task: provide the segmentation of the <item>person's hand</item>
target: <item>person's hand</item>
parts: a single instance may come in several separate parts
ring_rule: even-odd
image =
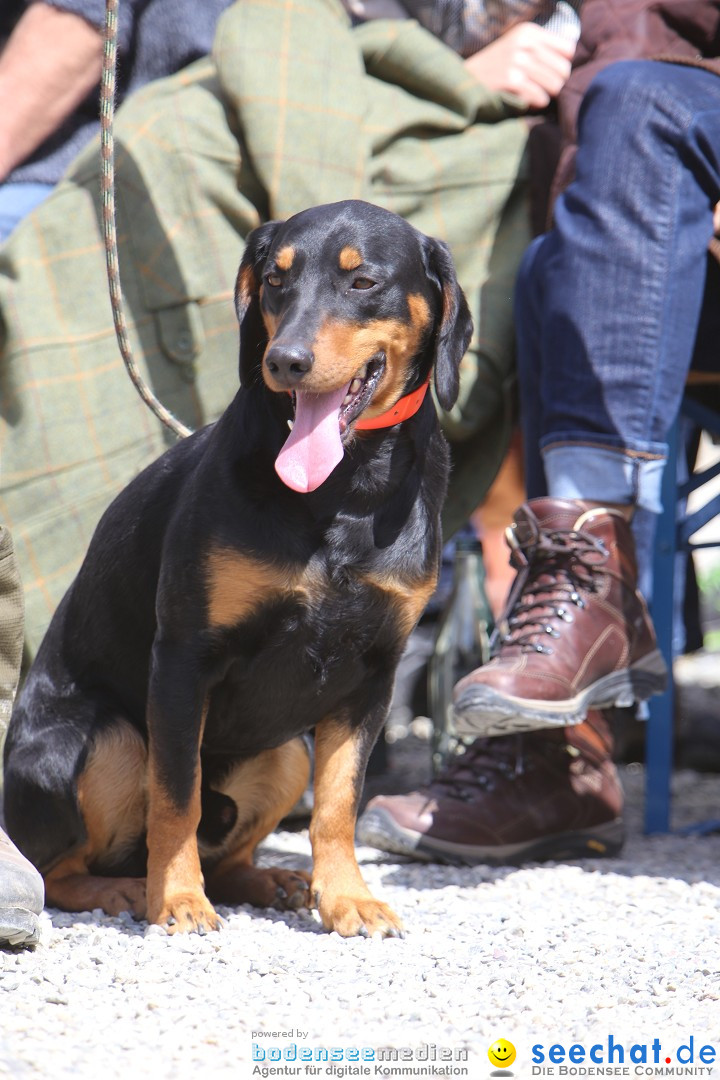
[[[714,219],[713,217],[714,231],[715,235],[720,236],[720,201],[714,206]]]
[[[466,67],[477,80],[492,89],[513,94],[519,98],[530,108],[543,108],[558,95],[570,73],[576,44],[534,23],[527,22],[517,24],[492,43],[465,60]]]

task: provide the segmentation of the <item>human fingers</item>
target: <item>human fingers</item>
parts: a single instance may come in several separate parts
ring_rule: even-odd
[[[510,93],[519,98],[528,108],[542,108],[559,93],[570,72],[570,58],[574,51],[574,45],[560,36],[534,24],[524,23],[516,25],[495,41],[465,61],[467,67],[477,80],[494,89]]]
[[[530,80],[554,98],[558,95],[570,75],[571,69],[571,61],[551,50],[540,47],[534,50],[529,50],[517,59],[517,66],[521,67],[525,79]]]

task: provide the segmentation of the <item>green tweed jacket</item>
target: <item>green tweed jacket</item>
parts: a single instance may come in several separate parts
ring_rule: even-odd
[[[476,321],[476,333],[464,364],[461,401],[444,422],[458,461],[447,510],[450,532],[482,498],[503,454],[513,359],[511,292],[517,265],[529,238],[526,192],[526,127],[514,103],[473,82],[457,55],[412,21],[379,21],[352,28],[339,0],[241,0],[226,11],[218,27],[213,55],[137,93],[120,108],[115,125],[120,262],[130,337],[146,379],[163,402],[192,428],[214,419],[231,399],[237,383],[237,330],[232,301],[234,278],[248,231],[270,217],[285,217],[309,205],[357,196],[402,214],[417,227],[449,242]],[[136,395],[124,369],[116,344],[107,289],[101,235],[99,148],[94,145],[78,159],[51,197],[23,222],[0,251],[0,518],[13,535],[25,591],[27,647],[33,653],[56,606],[78,567],[98,518],[119,489],[165,448],[171,438]]]

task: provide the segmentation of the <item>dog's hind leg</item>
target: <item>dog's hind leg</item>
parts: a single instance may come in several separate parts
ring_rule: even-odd
[[[72,912],[101,910],[112,917],[125,911],[140,919],[145,918],[146,902],[146,878],[132,877],[107,877],[89,874],[84,851],[65,858],[45,876],[46,906]]]
[[[144,739],[127,721],[117,720],[96,737],[83,769],[77,780],[77,802],[85,827],[86,841],[60,858],[45,874],[46,904],[70,911],[101,909],[112,916],[127,910],[140,919],[145,916],[145,877],[109,876],[143,846],[146,814],[147,750]],[[141,853],[134,861],[143,862]]]
[[[294,806],[307,786],[310,768],[308,752],[301,738],[297,738],[238,764],[215,786],[218,791],[232,799],[237,809],[237,819],[223,846],[223,853],[219,860],[203,859],[206,869],[206,891],[211,900],[230,905],[249,903],[256,906],[292,910],[310,906],[309,875],[303,871],[278,868],[262,868],[252,865],[255,848]],[[201,856],[203,851],[201,822],[200,835]]]

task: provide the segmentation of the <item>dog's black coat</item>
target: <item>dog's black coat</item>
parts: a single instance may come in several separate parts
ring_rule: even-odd
[[[440,546],[439,515],[447,481],[448,455],[429,393],[415,416],[393,427],[350,435],[342,461],[317,490],[301,494],[286,487],[273,468],[293,415],[291,395],[269,389],[260,373],[272,326],[275,340],[293,340],[309,350],[320,319],[353,327],[383,320],[408,323],[408,296],[422,297],[431,316],[405,374],[402,392],[414,390],[435,370],[436,393],[446,408],[457,396],[458,368],[472,325],[446,249],[391,214],[364,203],[348,202],[306,211],[286,223],[272,222],[251,233],[238,278],[242,387],[220,420],[177,444],[131,482],[102,516],[80,571],[53,618],[14,710],[5,746],[5,813],[9,831],[23,852],[44,870],[82,843],[87,833],[75,792],[90,748],[122,716],[153,743],[159,779],[173,805],[184,807],[192,795],[202,711],[206,707],[201,753],[204,814],[199,833],[220,838],[234,818],[223,796],[213,797],[213,784],[236,762],[312,729],[323,718],[340,717],[360,738],[365,757],[380,731],[390,699],[394,672],[411,626],[381,582],[399,582],[410,594],[434,579]],[[272,567],[280,580],[309,568],[313,585],[308,595],[276,587],[230,625],[212,625],[208,588],[208,556],[217,551],[241,554],[244,566]],[[279,288],[268,284],[267,272],[279,250],[290,247],[294,258]],[[339,270],[337,251],[348,245],[364,254],[362,271]],[[375,284],[347,285],[354,272],[367,275]],[[104,865],[103,873],[126,873],[128,858],[116,867]],[[138,835],[135,856],[144,854],[144,837]]]

